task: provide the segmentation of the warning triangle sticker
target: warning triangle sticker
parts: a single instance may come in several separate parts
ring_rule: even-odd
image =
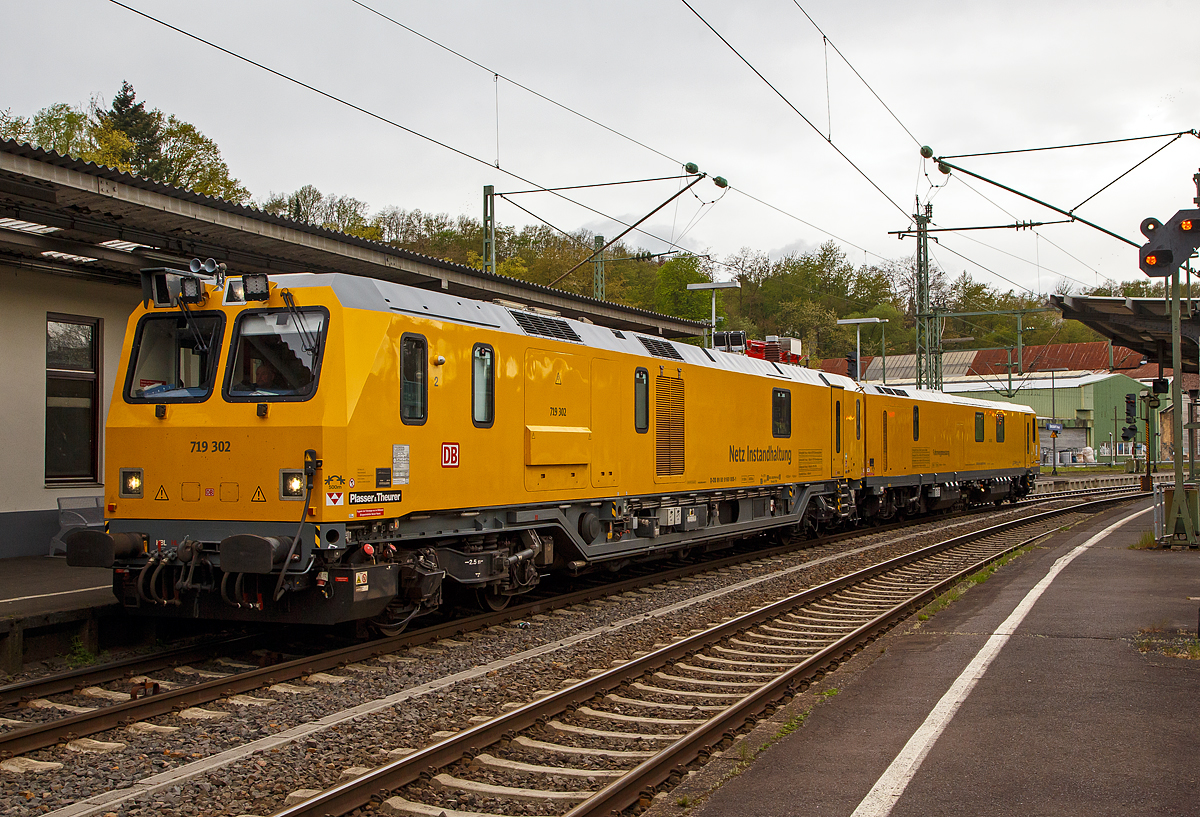
[[[264,502],[266,501],[264,493],[260,485],[254,493],[251,500],[253,502]]]
[[[556,385],[561,385],[562,383],[561,377],[561,373],[556,373],[556,377],[555,382]]]
[[[168,499],[167,495],[165,491],[165,486],[160,485],[160,487],[155,497],[155,501],[167,501]]]

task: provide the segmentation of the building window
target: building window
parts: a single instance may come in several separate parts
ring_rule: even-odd
[[[1005,440],[1005,434],[1004,415],[1001,413],[997,413],[996,418],[996,443],[1003,443]]]
[[[985,435],[985,415],[981,412],[975,412],[975,442],[983,442]]]
[[[401,346],[401,403],[400,410],[402,422],[406,424],[422,425],[426,422],[427,406],[427,356],[425,339],[418,335],[403,335]]]
[[[790,391],[783,389],[772,389],[772,433],[775,438],[789,438],[791,431],[791,414]]]
[[[635,429],[637,433],[647,433],[649,424],[649,383],[647,370],[639,367],[635,372],[634,397],[634,411]]]
[[[476,344],[473,349],[472,360],[472,421],[478,427],[491,427],[494,421],[494,350],[490,345]]]
[[[45,480],[47,484],[82,484],[99,482],[101,319],[53,314],[47,314],[45,453]]]

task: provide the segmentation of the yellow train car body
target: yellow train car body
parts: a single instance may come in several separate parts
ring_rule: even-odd
[[[71,563],[114,566],[114,591],[128,604],[151,614],[327,623],[364,617],[394,629],[439,606],[444,583],[475,590],[491,607],[531,588],[545,570],[580,572],[778,530],[811,533],[863,518],[948,508],[947,494],[965,501],[994,501],[1026,491],[1037,445],[1028,409],[861,386],[847,378],[353,276],[297,275],[215,282],[159,273],[146,280],[146,300],[130,319],[123,350],[125,371],[109,412],[105,474],[108,531],[67,543]]]

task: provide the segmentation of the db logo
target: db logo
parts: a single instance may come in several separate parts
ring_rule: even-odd
[[[459,444],[455,443],[443,443],[441,447],[441,465],[445,468],[455,468],[459,467]]]

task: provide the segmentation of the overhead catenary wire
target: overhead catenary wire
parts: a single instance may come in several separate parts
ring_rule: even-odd
[[[793,0],[795,5],[821,35],[827,48],[831,46],[837,54],[891,116],[912,140],[920,147],[921,143],[912,133],[860,73],[843,53],[837,47],[797,0]],[[826,90],[828,99],[828,61],[826,48]]]
[[[1181,138],[1183,134],[1179,134],[1155,150],[1137,163],[1071,209],[1072,213],[1119,181],[1133,171],[1162,151]]]
[[[694,15],[795,113],[878,192],[908,219],[911,220],[911,215],[884,191],[877,183],[831,140],[826,137],[815,124],[780,91],[736,48],[686,0],[680,0]]]
[[[593,188],[662,181],[666,181],[689,178],[685,173],[680,175],[633,180],[554,187],[538,188],[527,190],[510,191],[494,194],[498,196],[506,196],[530,193],[553,192],[568,190]]]
[[[580,246],[586,248],[586,243],[539,216],[521,205],[507,198],[505,194],[497,194],[498,197],[505,198],[505,201],[528,215],[538,221],[556,231],[576,243]]]
[[[279,78],[304,88],[332,101],[350,108],[474,162],[494,168],[492,163],[372,111],[242,55],[131,6],[117,0],[108,0],[113,4],[155,23],[269,73]],[[525,184],[532,185],[594,214],[613,221],[632,230],[636,230],[648,237],[674,247],[678,245],[607,214],[585,204],[548,189],[525,177],[508,169],[493,168]]]
[[[966,261],[1020,289],[1036,296],[1038,294],[1031,289],[1014,281],[982,264],[956,251],[948,246],[943,242],[939,241],[937,246]],[[931,249],[931,256],[933,252]]]
[[[967,154],[947,155],[940,158],[946,159],[969,158],[1055,150],[1105,145],[1161,138],[1172,136],[1192,135],[1200,138],[1200,133],[1193,129],[1179,132],[1142,136],[1121,138],[1081,143],[1006,150]]]
[[[950,180],[956,180],[958,184],[964,185],[967,189],[1002,212],[1015,220],[1019,219],[1010,211],[974,187],[961,177],[957,176],[948,177],[947,185]],[[1044,240],[1064,254],[1071,258],[1085,267],[1094,274],[1099,275],[1099,271],[1089,264],[1068,251],[1052,240],[1042,234],[1034,228],[1033,232],[1040,240]],[[1034,263],[1015,255],[1011,253],[1006,253],[1017,259],[1030,264]],[[1068,278],[1071,278],[1064,273],[1059,273],[1055,273]],[[1005,251],[994,248],[1001,252]],[[1040,267],[1040,260],[1037,265]],[[985,244],[982,246],[991,246]]]
[[[498,72],[424,34],[359,0],[350,0],[350,2],[441,49],[535,96],[542,100],[583,119],[615,135],[676,164],[683,164],[683,162],[642,142],[598,121],[519,82],[504,74]]]
[[[549,103],[631,143],[678,164],[683,162],[657,149],[570,107],[528,86],[494,70],[458,51],[358,0],[349,0],[354,4],[431,44]],[[890,260],[876,253],[871,252],[805,220],[779,207],[739,189],[738,191],[755,202],[863,252],[885,261]],[[833,42],[828,41],[835,51],[911,138],[917,142],[916,138],[842,53]],[[678,239],[673,230],[671,239],[663,241],[669,246],[675,247]],[[821,30],[803,8],[799,8],[817,29]],[[675,205],[677,217],[678,200]]]

